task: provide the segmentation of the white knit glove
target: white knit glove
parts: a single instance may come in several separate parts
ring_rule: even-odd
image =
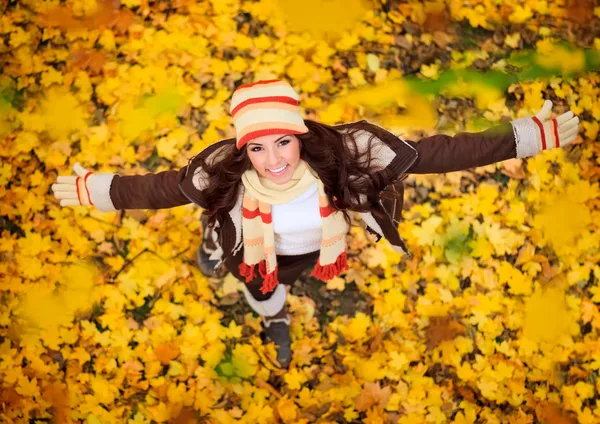
[[[536,140],[539,151],[557,147],[562,147],[573,141],[577,136],[579,125],[579,118],[574,116],[573,111],[568,111],[556,118],[548,119],[550,117],[553,103],[547,99],[540,111],[532,117],[536,127]]]
[[[114,211],[115,209],[110,198],[110,185],[114,174],[95,174],[82,167],[79,163],[75,163],[73,169],[77,176],[58,176],[56,184],[52,184],[51,188],[56,199],[60,199],[60,206],[94,206],[101,211]]]
[[[517,153],[516,158],[522,158],[532,156],[544,150],[557,147],[563,147],[576,139],[579,128],[579,118],[575,116],[572,111],[568,111],[555,118],[550,119],[552,107],[552,101],[546,100],[542,108],[534,116],[522,118],[512,121],[515,136]]]

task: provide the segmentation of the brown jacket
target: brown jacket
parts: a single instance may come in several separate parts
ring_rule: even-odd
[[[454,136],[438,135],[424,138],[417,142],[402,139],[379,127],[373,155],[392,171],[393,178],[386,182],[387,187],[380,195],[380,204],[376,205],[371,213],[359,213],[367,228],[378,239],[385,237],[396,251],[409,253],[405,244],[398,232],[397,224],[400,220],[403,203],[403,184],[401,180],[408,174],[444,173],[482,166],[516,157],[518,138],[510,122],[479,133],[460,133]],[[230,139],[213,144],[191,159],[189,164],[181,169],[137,176],[115,176],[110,187],[110,196],[115,209],[162,209],[193,203],[207,209],[202,190],[209,183],[203,179],[197,158],[218,157],[219,149],[235,142]],[[213,259],[223,259],[241,249],[241,200],[243,189],[240,198],[225,222],[218,222],[216,230],[221,248]],[[336,126],[342,133],[350,124]],[[398,193],[399,197],[396,201],[392,192]]]

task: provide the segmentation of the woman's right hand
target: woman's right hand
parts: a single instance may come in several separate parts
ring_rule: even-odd
[[[94,178],[94,174],[82,167],[79,163],[75,163],[73,169],[77,176],[58,176],[57,183],[52,184],[51,188],[54,194],[55,198],[60,200],[60,206],[82,206],[94,205],[91,199],[89,187],[92,179]]]

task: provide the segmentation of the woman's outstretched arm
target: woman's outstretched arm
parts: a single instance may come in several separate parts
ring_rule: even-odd
[[[547,100],[541,110],[532,117],[521,118],[477,133],[459,133],[453,136],[445,135],[436,135],[424,138],[417,142],[404,140],[417,150],[418,158],[407,172],[416,174],[439,173],[458,171],[491,164],[513,158],[522,158],[532,156],[543,150],[556,147],[562,147],[573,141],[577,136],[579,121],[578,117],[574,117],[573,112],[569,111],[554,119],[549,119],[551,113],[552,103]]]
[[[110,211],[132,209],[164,209],[184,205],[192,202],[179,190],[179,179],[186,173],[187,166],[178,170],[165,171],[154,174],[123,176],[115,174],[95,174],[83,168],[77,162],[73,168],[77,176],[59,176],[56,183],[51,186],[56,199],[60,199],[61,206],[68,206],[91,205],[104,212]]]

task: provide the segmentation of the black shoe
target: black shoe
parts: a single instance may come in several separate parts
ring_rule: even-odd
[[[203,214],[201,217],[201,221],[203,236],[202,243],[199,247],[197,253],[197,263],[200,270],[205,277],[222,278],[228,273],[226,269],[222,264],[217,270],[215,267],[219,261],[210,259],[210,255],[218,248],[215,242],[216,234],[213,228],[207,226],[207,219]]]
[[[209,255],[203,250],[203,244],[198,247],[197,253],[197,263],[200,270],[203,275],[207,277],[218,278],[223,278],[227,273],[227,271],[223,265],[216,269],[215,268],[219,260],[213,260],[209,259]]]
[[[290,319],[289,315],[285,318],[279,318],[267,321],[266,321],[264,316],[262,322],[265,336],[276,345],[277,360],[282,368],[288,368],[292,358],[290,330]]]

